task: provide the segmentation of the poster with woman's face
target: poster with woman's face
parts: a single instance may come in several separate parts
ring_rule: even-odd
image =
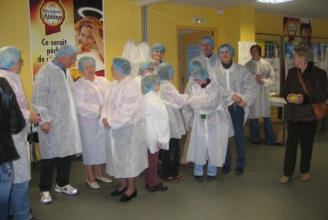
[[[80,78],[81,74],[78,68],[77,63],[80,58],[84,56],[89,56],[93,58],[96,64],[94,68],[96,75],[105,76],[104,52],[103,7],[103,0],[85,0],[81,1],[77,0],[29,0],[30,22],[30,35],[32,71],[33,77],[41,67],[49,61],[55,59],[55,54],[62,45],[67,44],[71,44],[76,46],[78,50],[77,58],[77,62],[70,67],[70,71],[74,79]]]

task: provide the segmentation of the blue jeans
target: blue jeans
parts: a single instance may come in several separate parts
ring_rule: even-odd
[[[0,219],[7,219],[8,217],[9,203],[10,192],[12,187],[12,183],[14,178],[14,173],[13,166],[12,162],[8,162],[0,165]]]
[[[29,181],[25,181],[27,182],[17,183],[13,184],[10,197],[10,214],[13,214],[15,220],[28,220],[32,218],[32,217],[29,212],[30,208],[30,204],[28,192]]]
[[[238,158],[236,159],[236,163],[237,167],[244,167],[245,165],[246,150],[244,134],[244,128],[243,130],[244,124],[244,108],[242,107],[236,106],[235,109],[229,110],[231,117],[235,135],[233,137],[236,142],[237,154]],[[231,155],[230,143],[228,143],[226,158],[224,166],[231,166],[232,154]]]
[[[264,125],[265,135],[266,144],[273,144],[277,142],[277,140],[275,134],[273,133],[271,120],[270,117],[263,117],[264,121]],[[260,137],[260,130],[258,124],[258,119],[250,119],[250,138],[251,142],[254,142],[259,141]]]
[[[203,176],[203,165],[195,164],[194,169],[194,176]],[[216,176],[217,172],[217,167],[208,165],[207,170],[207,175],[210,176]]]

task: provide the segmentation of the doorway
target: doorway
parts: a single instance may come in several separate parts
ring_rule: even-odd
[[[195,57],[201,55],[201,48],[200,41],[203,36],[212,36],[215,45],[217,45],[217,28],[205,28],[189,27],[185,27],[179,26],[181,27],[177,27],[178,51],[179,76],[179,89],[180,93],[184,93],[185,88],[189,80],[188,66],[191,60]]]

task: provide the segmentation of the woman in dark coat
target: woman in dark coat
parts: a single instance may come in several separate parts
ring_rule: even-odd
[[[299,46],[294,49],[293,63],[295,67],[290,69],[281,93],[287,102],[285,110],[285,116],[287,120],[287,129],[288,133],[284,163],[284,175],[280,179],[280,183],[284,184],[289,182],[295,169],[297,153],[297,148],[299,141],[301,148],[301,159],[300,163],[301,181],[308,181],[310,178],[309,172],[315,133],[316,131],[317,120],[312,109],[312,103],[320,103],[328,99],[328,90],[327,75],[325,71],[315,66],[313,62],[314,55],[312,49],[306,46]],[[298,70],[309,93],[307,94],[303,88],[298,75]]]

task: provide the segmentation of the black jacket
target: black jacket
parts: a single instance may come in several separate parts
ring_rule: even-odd
[[[311,103],[320,103],[328,99],[328,88],[327,75],[325,71],[313,65],[313,62],[309,62],[307,67],[302,74],[300,69],[296,67],[289,69],[287,78],[283,87],[281,91],[282,96],[286,99],[286,96],[290,93],[299,94],[303,94],[304,98],[304,102],[301,104],[293,104],[287,103],[285,110],[285,116],[287,120],[300,121],[315,121],[316,119],[312,107]],[[309,94],[306,94],[299,79],[297,71],[299,69],[301,76]]]
[[[24,128],[25,124],[25,120],[17,103],[15,94],[6,79],[0,76],[0,165],[6,162],[12,161],[13,160],[19,158],[12,136],[12,134],[18,133]]]

